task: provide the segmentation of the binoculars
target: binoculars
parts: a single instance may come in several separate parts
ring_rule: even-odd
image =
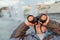
[[[37,23],[38,25],[38,21],[43,22],[41,23],[45,23],[47,19],[47,16],[45,20],[41,19],[41,16],[34,17],[33,15],[29,15],[27,18],[28,21],[34,24]],[[29,20],[29,17],[33,17],[33,20]]]

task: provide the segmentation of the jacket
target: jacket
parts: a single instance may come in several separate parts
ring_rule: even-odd
[[[48,24],[47,25],[47,29],[53,32],[58,35],[60,35],[60,23],[57,22],[52,20],[49,20]]]
[[[22,23],[18,26],[19,27],[15,29],[10,38],[23,38],[25,36],[26,32],[29,28],[24,22]]]

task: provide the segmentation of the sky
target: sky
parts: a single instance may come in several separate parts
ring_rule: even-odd
[[[0,4],[1,8],[3,6],[10,6],[15,4],[20,0],[0,0]]]
[[[34,4],[37,3],[35,4],[39,3],[43,3],[44,2],[46,4],[50,4],[55,2],[56,1],[60,1],[60,0],[0,0],[0,7],[5,6],[10,6],[15,4],[19,1],[21,1],[21,4],[27,4],[32,3]]]

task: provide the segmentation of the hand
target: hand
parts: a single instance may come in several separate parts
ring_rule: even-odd
[[[44,23],[43,24],[43,25],[47,25],[49,21],[49,17],[48,17],[46,22]]]
[[[24,23],[28,26],[33,26],[35,25],[31,23],[27,21],[27,22]]]
[[[43,23],[41,21],[37,21],[41,24]]]

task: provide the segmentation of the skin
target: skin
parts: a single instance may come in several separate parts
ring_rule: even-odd
[[[37,26],[36,24],[36,29],[37,33],[41,33],[40,25],[41,27],[40,22],[38,22]]]
[[[48,29],[44,26],[40,27],[41,26],[40,22],[36,25],[36,29],[37,33],[41,33],[44,32]],[[42,31],[43,32],[41,32],[41,31]]]

